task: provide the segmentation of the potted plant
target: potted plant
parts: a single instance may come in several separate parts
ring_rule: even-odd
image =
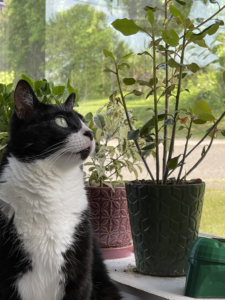
[[[65,86],[59,85],[54,85],[53,81],[48,82],[47,80],[42,78],[36,81],[33,80],[27,76],[23,74],[21,78],[27,81],[33,89],[36,95],[41,102],[46,103],[51,103],[61,105],[59,104],[64,103],[67,98],[70,94],[74,92],[77,94],[75,106],[78,106],[79,97],[78,96],[78,89],[74,89],[70,84],[70,82],[68,79]],[[0,160],[1,160],[5,148],[8,142],[9,134],[9,126],[12,114],[14,110],[14,92],[13,88],[14,84],[13,83],[7,84],[0,84]]]
[[[133,248],[126,195],[125,186],[121,172],[122,168],[126,168],[132,173],[138,176],[138,171],[142,171],[140,165],[140,158],[134,145],[133,141],[127,141],[127,135],[129,128],[120,99],[116,97],[117,91],[109,97],[109,101],[103,107],[99,109],[95,115],[88,113],[85,117],[88,126],[93,130],[96,143],[96,147],[95,151],[91,157],[91,161],[84,164],[88,169],[86,174],[87,186],[91,209],[91,218],[94,231],[98,239],[103,254],[106,259],[121,258],[128,256],[132,253]],[[129,109],[130,122],[135,126],[135,118]]]
[[[206,101],[194,101],[188,109],[183,107],[180,98],[182,92],[186,93],[191,92],[183,87],[183,79],[191,73],[195,73],[201,69],[196,63],[186,64],[184,59],[189,45],[194,44],[207,48],[204,37],[215,33],[224,22],[214,18],[225,6],[221,7],[210,17],[206,20],[200,19],[198,23],[194,20],[185,17],[177,7],[187,5],[185,0],[176,0],[176,6],[171,4],[172,0],[165,0],[164,7],[145,6],[147,27],[145,28],[138,26],[133,20],[123,19],[117,19],[112,24],[115,29],[127,36],[142,32],[146,33],[149,38],[149,49],[137,55],[147,55],[152,69],[152,76],[146,80],[139,80],[135,78],[120,78],[122,69],[131,67],[125,61],[134,53],[130,53],[120,58],[115,58],[114,54],[104,49],[105,57],[112,59],[115,65],[113,69],[106,67],[105,72],[109,72],[115,75],[118,83],[119,97],[126,115],[126,122],[130,125],[127,140],[133,140],[151,180],[137,180],[126,184],[126,188],[137,270],[145,274],[160,276],[180,276],[184,275],[190,247],[197,238],[200,224],[205,188],[205,184],[201,179],[195,180],[186,180],[189,175],[207,155],[217,134],[225,135],[225,131],[218,127],[221,120],[225,115],[225,111],[218,119],[214,116]],[[129,94],[138,94],[137,88],[125,93],[123,89],[136,84],[147,89],[146,99],[150,100],[153,104],[150,110],[149,119],[138,129],[134,128],[130,119],[126,100]],[[186,160],[192,151],[202,143],[208,136],[210,140],[208,146],[203,147],[201,157],[193,163],[193,167],[185,173],[183,168]],[[192,134],[193,124],[201,125],[208,124],[208,128],[202,139],[188,152],[188,144]],[[183,130],[186,141],[183,152],[179,156],[173,157],[174,143],[178,130]],[[164,28],[156,29],[156,12],[164,12]],[[151,167],[147,163],[146,159],[150,154],[155,158],[156,170],[156,175],[152,174]],[[159,144],[163,144],[162,175],[160,179]],[[163,110],[159,111],[158,106],[161,99],[165,97],[165,105]],[[177,177],[171,179],[171,175],[175,169],[179,170]],[[213,20],[203,31],[201,26]],[[171,107],[171,97],[175,98],[174,107]],[[181,35],[177,33],[179,28],[183,29]],[[219,5],[216,1],[209,1]],[[225,80],[225,72],[222,76]]]

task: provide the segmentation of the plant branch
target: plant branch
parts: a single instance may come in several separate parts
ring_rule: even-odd
[[[177,121],[176,123],[176,118],[178,114],[179,104],[180,94],[181,90],[182,76],[183,67],[180,67],[180,72],[178,86],[176,98],[175,111],[174,122],[172,132],[171,140],[170,145],[168,158],[167,163],[167,165],[172,158],[172,157],[174,146],[175,137],[176,131],[176,127]],[[186,27],[184,31],[183,43],[181,59],[181,64],[183,64],[184,57],[186,32]],[[168,174],[169,170],[167,167],[163,177],[163,181],[162,184],[166,184]]]
[[[214,138],[214,131],[209,145],[208,146],[208,147],[204,155],[202,155],[202,156],[197,162],[181,179],[181,181],[193,171],[202,161],[206,156],[212,145]]]
[[[123,103],[126,116],[129,126],[130,130],[133,130],[132,124],[131,124],[127,108],[124,96],[122,90],[119,75],[118,68],[116,63],[115,61],[116,70],[116,74],[119,87],[121,98]],[[134,141],[134,142],[141,158],[154,184],[155,182],[155,180],[153,176],[145,159],[141,154],[141,150],[137,140]]]
[[[179,173],[177,179],[176,184],[178,184],[180,179],[181,174],[182,174],[183,167],[185,162],[185,159],[187,151],[188,143],[190,138],[190,134],[193,121],[192,117],[191,120],[188,130],[188,135],[187,135],[185,147],[182,162],[181,160],[181,165]]]
[[[199,146],[212,131],[212,130],[216,128],[217,124],[218,125],[225,115],[225,110],[224,112],[217,121],[211,128],[198,143],[189,151],[185,157],[185,159]],[[178,167],[180,166],[180,162],[175,169],[170,172],[169,175],[170,176],[176,169]]]
[[[196,27],[198,28],[212,19],[225,8],[225,4],[223,7],[219,9],[216,13],[203,22]]]
[[[155,132],[156,150],[156,183],[159,184],[159,144],[158,125],[158,113],[157,102],[157,98],[156,79],[156,50],[155,39],[154,26],[153,29],[153,35],[152,33],[153,39],[153,70],[154,88],[154,101],[155,119]]]
[[[163,153],[163,162],[162,171],[162,175],[165,173],[166,169],[167,151],[167,145],[168,129],[167,124],[164,128],[164,134]],[[166,42],[165,60],[166,62],[166,88],[168,88],[169,84],[169,75],[168,56],[168,50],[169,46]],[[169,96],[167,93],[165,96],[165,113],[168,114],[169,112]],[[168,17],[168,9],[167,11],[168,5],[168,1],[165,0],[165,21]],[[168,28],[168,26],[166,26],[165,30],[169,29]],[[167,114],[165,119],[169,119],[168,118]]]

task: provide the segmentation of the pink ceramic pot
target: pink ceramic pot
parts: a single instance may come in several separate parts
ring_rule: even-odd
[[[94,231],[96,235],[103,254],[104,258],[107,259],[123,258],[128,256],[133,252],[133,247],[130,224],[129,217],[125,187],[116,187],[114,193],[111,188],[107,187],[86,187],[87,192],[90,203],[92,216],[91,219]]]

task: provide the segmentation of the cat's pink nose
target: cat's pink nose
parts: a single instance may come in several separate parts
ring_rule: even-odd
[[[89,137],[92,142],[94,135],[95,134],[91,131],[86,131],[84,134],[84,135]]]

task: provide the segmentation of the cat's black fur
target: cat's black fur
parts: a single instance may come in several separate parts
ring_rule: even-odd
[[[21,80],[17,86],[15,94],[28,89],[33,99],[33,107],[30,108],[19,100],[15,100],[15,111],[12,118],[10,130],[10,139],[0,166],[0,181],[5,168],[7,167],[9,157],[13,156],[21,162],[28,163],[44,159],[63,147],[66,136],[68,136],[72,133],[80,130],[83,117],[72,109],[75,99],[75,94],[70,95],[66,102],[62,106],[52,105],[47,105],[39,102],[31,88],[26,81]],[[61,300],[118,300],[122,299],[119,292],[109,277],[107,273],[99,247],[93,234],[89,216],[89,208],[81,216],[81,221],[74,232],[74,244],[63,253],[64,261],[61,272],[65,275],[65,283],[58,283],[64,285],[64,296]],[[0,300],[23,300],[20,296],[16,286],[17,280],[24,274],[32,270],[32,262],[26,250],[14,224],[14,215],[8,217],[0,205]],[[63,116],[67,121],[69,126],[66,130],[58,127],[52,120],[57,116]],[[80,154],[83,160],[87,158],[88,154],[87,150],[83,150]],[[87,131],[87,134],[92,140],[93,134]],[[58,144],[57,149],[54,145]]]

